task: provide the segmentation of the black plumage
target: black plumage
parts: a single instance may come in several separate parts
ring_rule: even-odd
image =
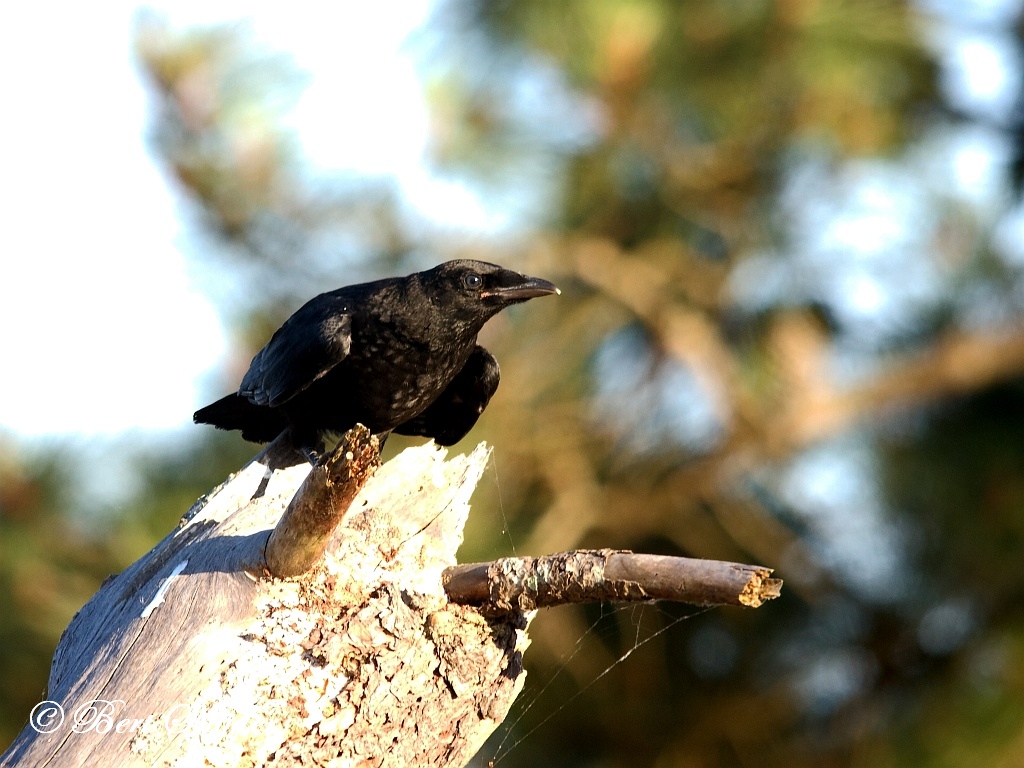
[[[500,373],[496,359],[475,341],[487,319],[510,305],[559,291],[553,284],[484,262],[457,259],[415,274],[345,287],[315,297],[291,315],[253,359],[237,391],[195,412],[194,421],[241,432],[244,439],[266,443],[287,430],[294,445],[310,455],[321,451],[324,433],[342,432],[360,422],[376,434],[398,433],[432,438],[442,445],[452,445],[468,433],[497,389]]]

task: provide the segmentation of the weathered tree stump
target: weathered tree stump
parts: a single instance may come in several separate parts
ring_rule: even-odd
[[[431,445],[409,449],[377,471],[360,492],[311,571],[293,579],[277,579],[264,572],[263,554],[269,535],[311,468],[302,464],[268,473],[285,448],[274,445],[196,504],[167,538],[124,572],[108,580],[66,629],[54,658],[47,697],[53,703],[35,708],[32,721],[0,760],[2,766],[305,765],[444,766],[465,764],[504,716],[522,684],[526,620],[522,612],[484,619],[475,609],[449,603],[442,587],[442,569],[454,564],[471,494],[489,455],[482,445],[468,455],[445,460],[445,452]]]
[[[431,444],[410,448],[380,469],[376,439],[358,425],[313,469],[280,440],[192,507],[169,536],[123,573],[108,580],[65,629],[53,660],[47,700],[34,709],[30,722],[0,759],[0,766],[290,766],[464,766],[506,714],[522,686],[526,629],[534,609],[569,602],[667,600],[755,607],[778,595],[781,584],[766,567],[599,550],[456,565],[470,498],[490,453],[481,443],[470,455],[451,458]]]

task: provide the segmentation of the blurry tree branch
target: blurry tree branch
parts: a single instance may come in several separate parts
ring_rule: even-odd
[[[264,312],[312,291],[336,265],[324,255],[345,253],[356,262],[370,254],[379,261],[398,261],[409,248],[409,238],[396,211],[397,199],[391,183],[377,179],[354,179],[315,170],[302,162],[293,130],[284,124],[284,117],[304,91],[308,77],[289,56],[266,51],[243,23],[179,30],[154,11],[138,16],[135,43],[136,55],[153,97],[155,115],[148,137],[181,192],[199,205],[200,218],[223,260],[236,266],[233,279],[249,278],[260,290],[247,293],[248,302],[259,301]]]
[[[708,389],[726,395],[726,436],[713,455],[728,456],[753,450],[766,458],[780,458],[882,412],[981,389],[1024,374],[1024,326],[1019,322],[980,331],[946,330],[920,349],[887,355],[870,375],[851,383],[840,382],[827,361],[829,339],[816,321],[798,309],[773,318],[766,341],[776,384],[769,392],[746,385],[735,353],[713,317],[725,309],[726,299],[720,296],[725,274],[719,264],[695,266],[680,253],[661,259],[630,254],[606,239],[570,239],[564,243],[575,278],[622,304],[649,328],[666,352],[691,368]],[[692,292],[694,279],[701,284],[705,311],[682,304],[672,294],[677,283],[691,284],[683,290]],[[686,276],[678,274],[678,264],[688,263]]]

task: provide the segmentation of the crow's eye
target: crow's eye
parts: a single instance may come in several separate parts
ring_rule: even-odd
[[[466,287],[472,289],[477,289],[481,287],[483,282],[481,277],[474,273],[463,276],[463,282]]]

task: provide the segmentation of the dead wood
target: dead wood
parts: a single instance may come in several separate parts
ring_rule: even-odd
[[[265,562],[270,573],[281,578],[299,575],[307,571],[321,559],[335,530],[354,499],[372,473],[380,464],[378,439],[365,427],[359,424],[344,435],[333,452],[313,467],[291,501],[269,537],[265,552]]]
[[[534,608],[572,602],[664,599],[754,606],[777,595],[780,583],[762,567],[602,550],[456,566],[456,557],[473,490],[489,457],[485,446],[446,461],[444,451],[430,445],[409,449],[380,468],[376,440],[361,426],[350,431],[330,457],[311,469],[283,440],[271,445],[248,465],[194,504],[173,532],[121,575],[109,578],[66,628],[54,656],[46,699],[0,761],[0,766],[292,766],[318,764],[353,766],[465,766],[505,715],[522,686],[528,622]]]
[[[462,564],[447,568],[443,574],[445,590],[452,601],[481,607],[489,614],[529,610],[573,603],[666,600],[702,605],[731,605],[756,607],[780,594],[781,580],[769,578],[772,570],[764,567],[719,561],[641,554],[617,550],[579,550],[536,558],[526,557],[504,558],[488,563]]]
[[[445,461],[445,452],[429,445],[407,450],[371,476],[329,539],[324,555],[300,578],[278,579],[264,574],[263,553],[270,534],[311,470],[282,445],[275,445],[194,505],[171,534],[124,572],[108,580],[66,629],[55,654],[45,703],[0,760],[1,766],[190,766],[289,765],[464,766],[504,716],[522,684],[527,619],[522,613],[486,619],[475,609],[450,603],[441,586],[441,570],[455,563],[471,493],[488,459],[485,447]],[[285,562],[303,562],[317,526],[302,526],[300,535],[287,537]]]

